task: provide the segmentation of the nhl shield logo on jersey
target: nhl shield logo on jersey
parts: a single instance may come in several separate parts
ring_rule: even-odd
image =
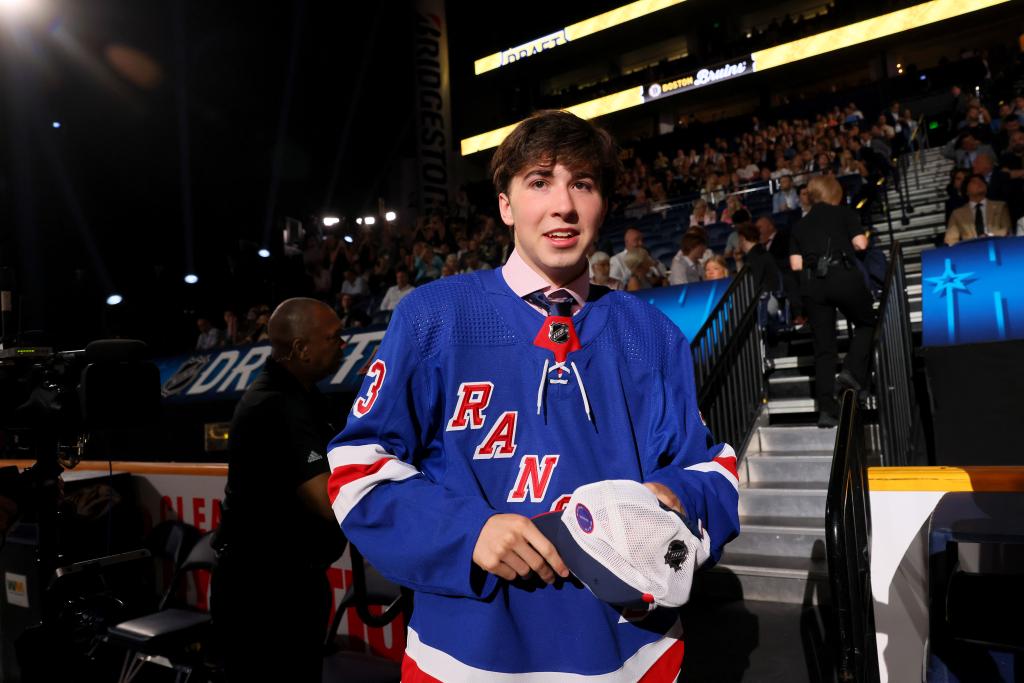
[[[554,343],[559,344],[564,344],[568,343],[571,337],[569,327],[565,322],[554,322],[550,324],[548,334],[549,339]]]

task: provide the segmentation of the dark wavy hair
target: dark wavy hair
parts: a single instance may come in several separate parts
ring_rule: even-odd
[[[571,113],[557,110],[543,110],[535,113],[520,123],[495,151],[490,166],[493,183],[498,193],[507,193],[511,179],[531,165],[554,166],[557,162],[576,172],[585,171],[591,175],[603,196],[613,191],[622,169],[618,146],[607,131]]]

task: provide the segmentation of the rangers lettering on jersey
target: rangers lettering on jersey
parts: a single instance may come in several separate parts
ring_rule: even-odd
[[[485,416],[483,412],[489,404],[494,386],[492,382],[467,382],[460,384],[458,391],[458,401],[456,409],[447,425],[446,431],[459,431],[467,428],[474,429],[479,429],[484,426]]]
[[[486,437],[474,453],[474,459],[509,458],[515,453],[516,447],[515,439],[517,420],[517,411],[507,411],[500,416]]]
[[[508,502],[524,502],[529,494],[529,501],[535,503],[543,501],[559,458],[558,454],[544,456],[543,464],[539,464],[538,455],[525,455],[520,462],[519,473],[514,487],[507,498]]]

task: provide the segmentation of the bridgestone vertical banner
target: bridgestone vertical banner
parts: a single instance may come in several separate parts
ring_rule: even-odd
[[[447,206],[449,191],[449,148],[451,144],[451,122],[450,89],[445,9],[444,0],[417,0],[416,6],[417,20],[415,46],[417,165],[418,205],[421,212]]]

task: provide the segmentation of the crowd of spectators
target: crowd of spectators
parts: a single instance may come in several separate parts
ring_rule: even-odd
[[[979,96],[970,97],[959,88],[951,90],[951,121],[954,134],[942,149],[943,155],[954,162],[947,191],[946,212],[947,228],[944,241],[947,245],[983,236],[1003,236],[1024,233],[1024,101],[1024,96],[997,98],[987,106]]]
[[[923,135],[913,111],[895,101],[869,115],[849,100],[811,116],[765,121],[755,115],[734,135],[713,134],[715,128],[693,125],[684,117],[674,134],[661,137],[662,142],[693,140],[696,133],[708,133],[700,143],[669,148],[648,145],[649,154],[630,147],[623,148],[624,173],[609,195],[609,223],[617,224],[624,243],[619,252],[605,234],[590,258],[593,282],[626,291],[722,278],[756,261],[758,279],[774,290],[779,279],[792,296],[799,315],[798,293],[788,265],[788,228],[811,208],[804,186],[812,176],[824,174],[840,178],[851,204],[869,207],[879,179],[892,176],[894,157],[919,145]],[[475,206],[462,188],[449,208],[420,216],[404,215],[393,221],[309,231],[302,244],[285,248],[302,266],[303,293],[332,304],[348,329],[386,323],[398,302],[414,288],[441,277],[501,266],[513,248],[511,232],[498,220],[491,205]],[[951,225],[958,208],[974,227],[978,202],[987,213],[1006,201],[1010,221],[1022,220],[1024,173],[1024,97],[999,97],[994,89],[989,102],[954,88],[947,118],[951,139],[943,150],[957,165],[950,183],[947,210]],[[250,307],[244,317],[225,310],[222,329],[207,319],[198,320],[197,350],[266,340],[267,304]],[[642,229],[621,229],[652,214],[675,217],[681,237],[674,255],[653,255],[644,248]],[[1001,209],[976,225],[989,234],[1013,233],[1013,224],[1000,233]],[[710,234],[725,227],[730,232],[723,246]]]

